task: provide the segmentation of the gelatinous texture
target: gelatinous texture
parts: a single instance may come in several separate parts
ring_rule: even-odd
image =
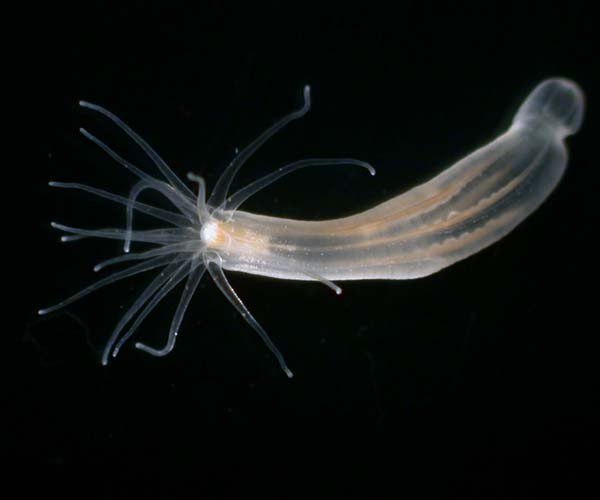
[[[574,83],[564,79],[549,79],[536,87],[519,109],[508,131],[489,144],[475,151],[431,180],[373,208],[349,217],[320,221],[306,221],[276,218],[239,211],[228,215],[219,222],[219,230],[223,233],[218,250],[225,269],[280,278],[308,280],[313,273],[329,280],[387,279],[409,279],[429,275],[477,252],[503,237],[540,205],[556,186],[565,169],[567,158],[564,138],[576,132],[581,123],[583,111],[583,95]]]
[[[331,280],[388,279],[407,279],[426,276],[478,251],[504,236],[533,211],[553,190],[564,171],[567,157],[563,138],[576,132],[582,120],[584,98],[575,84],[563,79],[549,79],[536,87],[518,111],[509,130],[488,145],[474,152],[430,181],[371,209],[350,217],[323,221],[301,221],[257,215],[237,210],[250,196],[289,173],[305,167],[340,165],[359,166],[374,175],[375,169],[366,162],[354,159],[305,159],[286,165],[230,195],[229,190],[236,173],[258,148],[283,127],[306,114],[310,108],[310,87],[304,87],[304,106],[274,123],[236,156],[221,175],[207,200],[204,179],[189,172],[188,179],[198,184],[198,195],[194,194],[149,145],[118,117],[102,107],[82,101],[81,106],[101,114],[126,133],[155,164],[159,178],[149,175],[114,151],[95,136],[83,129],[81,133],[139,179],[126,197],[79,183],[50,182],[50,186],[81,190],[126,206],[126,228],[83,229],[52,223],[53,227],[69,234],[60,239],[66,242],[92,237],[122,240],[125,254],[95,265],[95,272],[111,266],[127,264],[132,266],[101,279],[61,302],[38,312],[44,315],[62,308],[98,289],[142,272],[162,269],[137,297],[116,325],[103,351],[102,363],[113,357],[160,302],[185,279],[185,285],[164,346],[158,349],[137,341],[136,348],[156,356],[164,356],[173,349],[186,310],[206,270],[231,303],[271,350],[286,374],[292,376],[283,356],[228,282],[223,269],[287,279],[320,281],[339,294],[342,289]],[[171,225],[148,230],[133,230],[134,209]],[[143,190],[155,190],[172,205],[171,211],[139,202],[138,197]],[[154,244],[153,248],[137,253],[129,253],[131,243]]]

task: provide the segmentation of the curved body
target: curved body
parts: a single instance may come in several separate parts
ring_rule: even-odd
[[[261,145],[287,124],[307,113],[310,107],[310,88],[304,87],[304,106],[275,123],[236,156],[219,178],[210,196],[205,200],[205,184],[201,177],[188,173],[188,179],[199,184],[196,196],[148,144],[120,119],[102,107],[82,101],[81,106],[100,113],[119,127],[152,159],[162,178],[153,177],[123,158],[86,130],[80,129],[85,136],[138,178],[127,198],[79,183],[50,182],[51,186],[81,190],[126,206],[126,229],[80,229],[52,223],[53,227],[71,234],[60,238],[65,242],[90,237],[124,240],[124,254],[97,265],[95,271],[114,265],[143,261],[103,278],[58,304],[38,312],[44,314],[57,310],[102,287],[141,272],[162,268],[135,300],[117,324],[103,352],[102,363],[106,364],[110,355],[114,356],[163,298],[185,279],[182,295],[172,320],[165,346],[158,349],[137,341],[135,347],[155,356],[164,356],[172,350],[186,310],[205,272],[209,273],[218,287],[269,347],[288,376],[293,376],[281,354],[228,282],[223,270],[231,270],[283,279],[318,280],[341,294],[336,280],[388,279],[410,279],[426,276],[469,256],[503,237],[538,207],[557,185],[566,167],[567,155],[564,139],[578,130],[583,116],[583,95],[575,83],[564,79],[549,79],[537,86],[519,109],[508,131],[490,143],[467,156],[428,182],[361,213],[339,219],[319,221],[292,220],[253,214],[236,210],[249,197],[286,174],[304,167],[343,164],[364,167],[373,175],[376,171],[368,163],[353,159],[308,159],[291,163],[228,196],[231,183],[239,169]],[[141,212],[170,225],[150,230],[133,230],[133,211]],[[176,210],[168,210],[142,203],[136,198],[147,189],[160,193]],[[139,253],[129,253],[131,242],[155,245]]]
[[[223,235],[211,246],[220,253],[225,269],[285,279],[311,280],[311,273],[330,280],[392,279],[408,279],[426,276],[473,254],[503,237],[540,205],[556,186],[566,167],[567,155],[563,139],[577,130],[581,121],[583,106],[582,94],[573,83],[563,80],[548,80],[534,91],[521,107],[508,131],[489,144],[475,151],[431,180],[373,208],[349,217],[320,221],[306,221],[277,218],[237,211],[216,224]]]

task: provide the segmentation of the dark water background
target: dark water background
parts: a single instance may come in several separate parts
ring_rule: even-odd
[[[17,325],[3,354],[11,371],[8,381],[6,461],[18,467],[21,491],[84,498],[237,498],[257,496],[281,498],[449,498],[482,499],[597,498],[599,389],[597,298],[598,156],[598,60],[594,46],[596,23],[585,1],[564,4],[505,2],[474,7],[402,1],[392,6],[311,3],[227,4],[220,3],[138,2],[111,6],[94,1],[77,7],[49,6],[25,18],[23,36],[34,48],[24,63],[38,106],[28,142],[37,159],[21,170],[31,201],[24,212],[25,244],[19,247],[29,287],[17,295]],[[245,210],[308,219],[346,215],[366,208],[431,177],[504,130],[524,96],[543,78],[564,75],[577,81],[589,97],[583,130],[567,142],[572,155],[563,181],[542,207],[501,242],[435,275],[417,281],[345,282],[341,298],[318,284],[287,282],[230,273],[231,283],[286,356],[297,377],[288,381],[260,340],[207,278],[198,290],[171,355],[158,360],[127,346],[109,367],[100,367],[97,351],[148,278],[144,275],[113,286],[59,313],[38,319],[34,310],[53,303],[95,279],[92,265],[121,251],[119,243],[89,240],[62,245],[49,220],[85,227],[124,226],[124,209],[80,193],[49,189],[48,180],[78,181],[126,194],[135,179],[76,132],[83,125],[135,163],[153,172],[149,159],[109,122],[76,106],[80,98],[108,107],[138,131],[181,176],[191,170],[205,177],[210,188],[235,152],[278,118],[301,105],[303,84],[312,85],[313,110],[269,142],[242,170],[235,185],[240,186],[291,161],[309,157],[355,157],[371,162],[379,171],[374,179],[354,168],[310,169],[290,176],[248,201]],[[178,301],[173,293],[140,329],[135,339],[161,344]],[[141,201],[163,203],[146,192]]]

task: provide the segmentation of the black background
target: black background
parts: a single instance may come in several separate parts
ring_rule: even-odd
[[[592,242],[598,225],[598,71],[593,16],[583,2],[505,2],[480,5],[399,2],[394,5],[298,2],[265,4],[134,2],[120,5],[86,4],[32,10],[23,35],[35,48],[24,64],[38,104],[28,149],[38,155],[26,173],[28,205],[19,214],[27,231],[19,252],[25,261],[27,291],[18,294],[20,323],[4,353],[11,371],[7,409],[11,420],[6,457],[22,471],[21,491],[40,490],[46,496],[200,498],[274,497],[457,498],[480,499],[597,498],[598,349],[596,248]],[[40,319],[34,313],[94,279],[92,264],[121,252],[117,242],[59,243],[49,220],[85,227],[123,226],[124,210],[79,193],[48,188],[48,180],[78,181],[126,194],[134,179],[76,132],[83,125],[134,162],[152,172],[150,161],[110,123],[76,106],[80,98],[108,107],[147,139],[180,176],[191,170],[205,177],[210,188],[235,152],[278,118],[301,105],[303,84],[312,85],[313,107],[309,114],[276,136],[244,167],[235,185],[240,186],[291,161],[309,157],[355,157],[371,162],[379,171],[374,179],[355,167],[315,168],[291,175],[247,202],[246,210],[273,215],[311,219],[346,215],[366,208],[431,177],[505,129],[519,103],[536,84],[548,76],[570,76],[587,92],[587,117],[579,134],[569,139],[570,163],[563,181],[541,208],[499,243],[435,275],[415,281],[344,282],[340,298],[321,285],[228,274],[233,286],[281,349],[296,376],[289,381],[258,338],[208,279],[204,280],[185,319],[174,353],[159,360],[127,346],[109,367],[100,367],[97,353],[119,317],[149,277],[139,277],[106,289],[59,313]],[[174,293],[142,327],[135,338],[161,343],[178,299]],[[39,465],[50,474],[32,473]]]

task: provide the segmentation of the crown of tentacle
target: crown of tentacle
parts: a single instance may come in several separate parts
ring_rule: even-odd
[[[217,286],[261,337],[276,357],[280,365],[288,376],[293,376],[281,354],[264,330],[248,310],[230,285],[223,271],[221,255],[217,243],[220,237],[219,224],[227,221],[241,204],[258,191],[289,173],[308,166],[348,164],[364,167],[374,174],[374,169],[367,163],[352,159],[304,159],[287,165],[229,195],[231,184],[238,170],[254,152],[272,136],[290,122],[306,114],[310,108],[310,87],[304,87],[304,105],[281,119],[266,130],[235,157],[221,175],[207,200],[204,179],[189,172],[186,178],[197,185],[197,195],[192,191],[151,147],[125,123],[109,111],[97,105],[81,101],[81,106],[99,113],[111,121],[123,131],[147,154],[159,171],[161,178],[152,177],[118,154],[99,139],[83,128],[81,133],[138,178],[127,197],[83,184],[67,182],[49,182],[50,186],[84,191],[125,206],[126,224],[124,229],[84,229],[71,227],[53,222],[51,226],[67,233],[60,238],[65,242],[91,237],[123,240],[124,254],[97,264],[93,270],[100,271],[106,267],[127,264],[132,264],[101,279],[67,299],[51,307],[40,310],[38,314],[46,314],[62,308],[100,288],[137,274],[152,270],[160,270],[134,301],[116,325],[102,353],[102,364],[106,365],[110,356],[116,356],[123,345],[165,296],[185,280],[181,297],[172,319],[165,345],[159,349],[138,341],[134,347],[156,356],[164,356],[172,350],[186,310],[202,278],[207,270]],[[150,216],[167,224],[167,226],[149,230],[134,230],[133,215],[136,211]],[[140,202],[138,198],[144,190],[154,190],[164,197],[174,209],[168,210]],[[152,244],[152,248],[139,252],[130,252],[132,243]],[[339,292],[339,288],[326,280],[321,280]]]

